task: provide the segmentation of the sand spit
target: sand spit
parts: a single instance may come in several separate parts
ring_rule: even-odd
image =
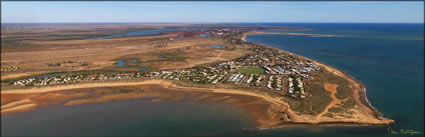
[[[17,101],[6,104],[1,106],[1,114],[5,114],[15,112],[21,112],[31,110],[36,108],[38,106],[32,101],[28,99],[24,99],[24,100]]]

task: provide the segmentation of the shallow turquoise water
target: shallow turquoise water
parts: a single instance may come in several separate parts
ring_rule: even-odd
[[[221,45],[214,45],[210,46],[210,48],[225,48],[225,46]]]

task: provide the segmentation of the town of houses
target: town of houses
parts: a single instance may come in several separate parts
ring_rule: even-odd
[[[231,84],[237,86],[262,89],[268,91],[276,92],[282,95],[297,98],[304,98],[308,96],[306,80],[307,81],[313,78],[310,73],[318,71],[322,68],[309,61],[303,60],[273,48],[268,47],[261,45],[238,41],[234,36],[229,38],[229,40],[241,44],[251,44],[249,50],[254,51],[254,54],[250,54],[230,61],[221,62],[211,66],[203,67],[198,66],[193,68],[173,70],[164,70],[157,72],[111,72],[103,73],[81,74],[65,74],[41,78],[30,78],[18,80],[12,83],[15,85],[26,86],[34,86],[60,84],[80,82],[86,81],[107,80],[133,79],[137,78],[144,79],[163,79],[185,81],[189,81],[202,84]],[[247,74],[239,73],[237,69],[242,67],[260,67],[264,69],[264,74]]]

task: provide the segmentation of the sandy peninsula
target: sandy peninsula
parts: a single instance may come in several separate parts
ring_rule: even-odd
[[[366,95],[366,90],[365,85],[348,74],[333,67],[326,65],[315,60],[304,57],[284,50],[272,47],[267,45],[262,45],[268,47],[273,48],[297,57],[304,59],[309,60],[331,72],[336,75],[344,78],[350,82],[350,86],[353,90],[353,96],[358,106],[359,111],[365,114],[361,118],[361,120],[345,120],[341,121],[329,120],[313,120],[313,118],[303,117],[307,119],[301,120],[307,123],[311,123],[340,122],[351,122],[355,123],[374,124],[389,124],[394,122],[394,120],[384,118],[382,114],[372,106],[368,101]],[[313,35],[315,34],[293,33],[269,33],[252,31],[243,34],[241,39],[246,42],[246,35],[267,34],[275,34],[298,35]],[[337,102],[340,101],[333,97],[335,92],[331,90],[337,88],[332,86],[334,85],[329,85],[329,91],[332,92],[333,99],[334,99],[332,103],[328,106],[326,110]]]
[[[63,85],[37,87],[22,89],[10,89],[2,90],[1,115],[32,110],[45,105],[62,103],[66,106],[80,105],[91,103],[130,99],[148,97],[156,97],[150,102],[154,103],[163,100],[179,100],[186,98],[193,100],[212,101],[222,101],[240,106],[248,110],[256,120],[260,127],[270,127],[294,123],[305,124],[346,123],[381,125],[393,123],[393,120],[382,118],[382,114],[372,107],[366,99],[365,86],[360,82],[342,71],[314,60],[303,57],[280,49],[273,48],[283,53],[286,53],[299,58],[311,61],[335,75],[343,78],[348,81],[349,85],[353,92],[352,96],[355,102],[355,106],[352,110],[352,117],[348,118],[333,118],[323,116],[333,107],[343,101],[335,97],[339,85],[328,83],[324,84],[325,93],[329,93],[332,100],[320,114],[316,115],[307,115],[299,113],[291,108],[291,104],[285,101],[283,96],[276,97],[268,96],[265,92],[247,91],[237,88],[208,88],[181,86],[169,80],[151,79],[127,81],[92,82],[86,83],[79,83]],[[108,53],[96,52],[100,56],[111,55],[115,52],[125,55],[135,52],[133,56],[140,55],[135,53],[144,50],[133,50],[139,47],[143,49],[156,50],[161,49],[165,50],[174,49],[181,51],[192,51],[189,53],[198,53],[197,51],[204,51],[206,49],[196,49],[196,45],[210,44],[215,44],[219,42],[212,40],[207,41],[201,38],[185,40],[182,42],[170,42],[169,46],[158,46],[154,49],[150,46],[129,45],[127,50],[122,47],[114,47],[121,50],[108,50]],[[272,34],[285,35],[300,35],[324,37],[334,37],[338,35],[327,35],[300,33],[275,33],[250,31],[243,33],[241,39],[246,42],[246,35]],[[228,60],[240,55],[234,53],[238,53],[230,50],[213,50],[209,49],[208,53],[224,56],[219,60]],[[121,94],[115,93],[114,88],[128,88],[135,92]],[[204,53],[200,52],[200,54],[188,59],[193,61],[199,58],[206,58]],[[107,62],[112,66],[113,64],[112,57],[98,59]],[[159,38],[175,36],[173,33],[161,36],[148,36],[150,37]],[[121,38],[127,41],[133,39],[135,43],[140,43],[140,40],[136,38]],[[119,43],[121,39],[112,39],[107,41]],[[183,66],[184,62],[178,62],[173,66]],[[194,45],[193,48],[187,47],[188,43]],[[76,40],[70,42],[87,42],[84,40],[80,41]],[[20,55],[15,53],[10,58]],[[163,67],[171,63],[165,62]],[[272,46],[262,45],[272,49]],[[217,58],[209,57],[213,60],[217,60]],[[52,57],[45,56],[46,60]],[[99,46],[100,51],[105,50]],[[93,64],[101,66],[106,64]],[[143,40],[149,38],[143,36]],[[197,62],[200,64],[206,63],[204,62]],[[177,69],[169,66],[167,68]],[[10,77],[19,77],[10,75]]]

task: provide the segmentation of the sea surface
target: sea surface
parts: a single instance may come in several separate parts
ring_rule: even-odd
[[[291,24],[265,24],[265,25],[293,27],[311,29],[306,31],[291,31],[289,32],[334,35],[338,35],[338,37],[318,37],[294,35],[248,35],[246,39],[251,42],[269,45],[275,47],[285,50],[316,60],[344,71],[364,83],[367,89],[367,98],[373,106],[383,113],[385,118],[390,118],[395,120],[395,124],[391,127],[397,131],[402,129],[422,132],[417,136],[423,136],[424,128],[424,24],[373,24],[323,23],[309,24],[293,23]],[[335,128],[320,128],[322,132],[318,132],[307,130],[301,134],[297,133],[299,129],[295,128],[294,130],[282,129],[275,129],[265,132],[259,132],[258,135],[284,136],[297,135],[320,135],[331,134],[327,130],[333,131]],[[349,127],[350,131],[340,130],[332,135],[347,135],[360,134],[355,132],[364,128]],[[380,135],[385,136],[390,134],[377,127],[376,132],[381,134],[364,134],[374,136]],[[261,30],[265,32],[284,32],[286,31],[268,30]]]

